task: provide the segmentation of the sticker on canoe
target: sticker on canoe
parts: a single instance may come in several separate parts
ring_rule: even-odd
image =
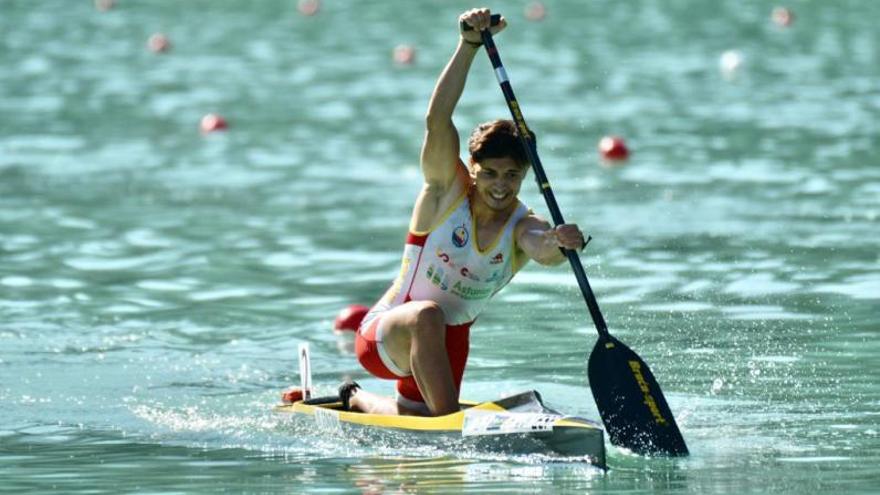
[[[477,411],[465,411],[462,429],[462,436],[492,435],[496,434],[540,432],[553,430],[553,423],[562,417],[557,415],[540,413],[520,413]]]

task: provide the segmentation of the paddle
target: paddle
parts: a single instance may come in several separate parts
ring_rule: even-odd
[[[589,283],[577,252],[572,250],[563,250],[571,265],[599,336],[589,358],[588,376],[595,401],[612,443],[642,454],[687,455],[688,449],[656,379],[648,366],[635,352],[609,334],[605,321]],[[518,130],[519,137],[534,171],[536,180],[549,209],[555,225],[565,224],[564,220],[538,156],[533,134],[529,131],[490,32],[488,29],[481,31],[482,40],[490,59],[507,104]],[[492,26],[500,22],[500,15],[492,15]],[[462,23],[462,30],[469,30],[470,26]]]

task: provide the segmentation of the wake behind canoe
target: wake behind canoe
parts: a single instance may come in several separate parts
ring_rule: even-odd
[[[597,423],[580,417],[566,416],[546,407],[537,392],[529,391],[494,401],[481,403],[461,402],[461,411],[444,416],[430,417],[376,415],[342,410],[342,403],[335,397],[315,399],[277,406],[276,412],[293,414],[312,419],[319,430],[352,432],[364,437],[375,435],[407,435],[423,439],[427,437],[447,445],[452,441],[454,445],[472,448],[478,451],[529,454],[535,453],[586,458],[594,465],[605,468],[604,432]]]

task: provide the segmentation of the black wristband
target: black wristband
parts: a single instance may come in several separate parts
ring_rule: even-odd
[[[462,41],[467,44],[473,47],[478,48],[482,47],[484,43],[480,42],[474,42],[466,40],[463,39]]]

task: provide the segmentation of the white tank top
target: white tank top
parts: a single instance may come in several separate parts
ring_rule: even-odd
[[[412,300],[428,300],[436,302],[443,310],[447,325],[459,325],[473,322],[491,297],[508,283],[514,275],[514,266],[523,266],[515,263],[514,229],[519,220],[530,212],[521,201],[492,244],[481,250],[477,247],[476,232],[467,193],[464,193],[446,213],[438,225],[428,232],[408,232],[400,272],[392,285],[379,302],[376,309],[388,309]]]

